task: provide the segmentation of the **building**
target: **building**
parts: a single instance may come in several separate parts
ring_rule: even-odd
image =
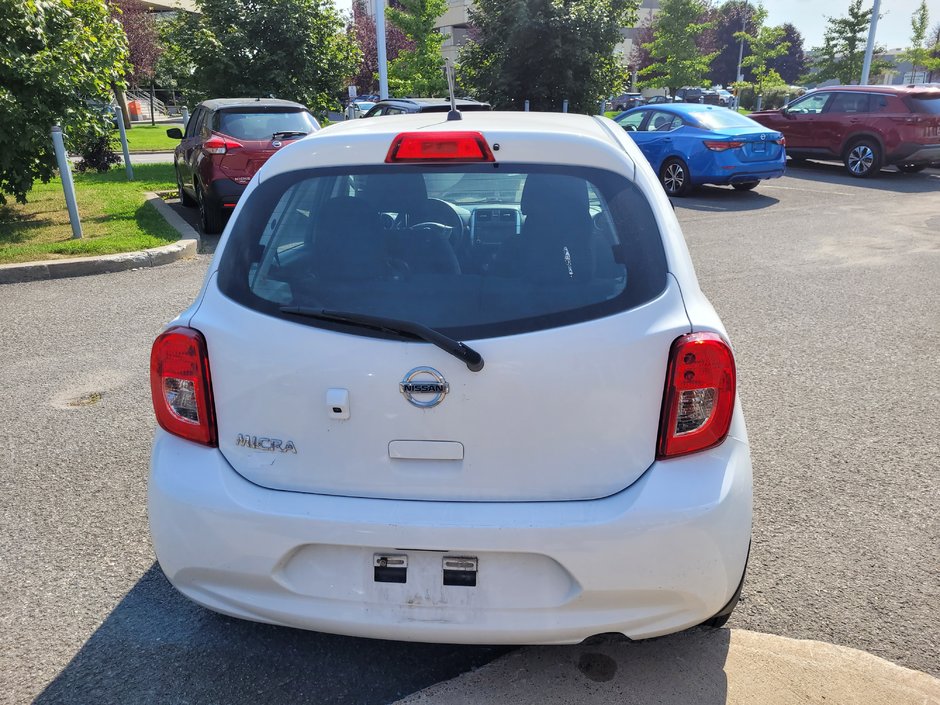
[[[448,9],[438,20],[435,26],[436,31],[449,35],[442,44],[441,51],[444,58],[455,62],[460,48],[469,40],[469,12],[474,0],[448,0]],[[634,27],[621,29],[623,40],[614,50],[623,54],[625,60],[630,56],[638,28],[654,16],[659,10],[661,0],[642,0],[638,13],[637,23]],[[367,0],[366,9],[370,16],[374,14],[374,0]],[[176,0],[180,2],[189,2],[192,0]],[[171,2],[174,0],[159,0],[163,2]],[[385,0],[386,7],[390,0]]]
[[[659,12],[660,6],[660,0],[641,0],[640,6],[637,11],[637,19],[636,24],[632,27],[621,29],[622,41],[616,46],[615,51],[623,56],[624,63],[627,63],[634,47],[639,28],[650,22],[655,15]]]

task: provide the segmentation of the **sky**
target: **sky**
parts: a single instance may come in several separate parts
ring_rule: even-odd
[[[775,25],[790,21],[803,35],[805,49],[821,46],[826,24],[825,16],[839,16],[847,13],[849,0],[762,0],[768,12],[768,24]],[[881,0],[881,18],[878,23],[876,41],[889,49],[902,48],[908,46],[910,40],[912,15],[921,0]],[[930,18],[930,28],[940,22],[940,0],[926,0]],[[338,8],[347,13],[351,11],[352,0],[333,0]],[[863,7],[870,8],[874,0],[864,0]],[[718,5],[721,0],[715,0]]]

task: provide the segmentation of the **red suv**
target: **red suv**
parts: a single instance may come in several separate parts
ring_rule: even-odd
[[[166,130],[169,137],[182,140],[175,150],[174,159],[177,183],[182,205],[199,207],[201,228],[205,234],[221,233],[226,213],[234,207],[251,178],[261,165],[283,145],[319,129],[319,125],[304,105],[284,100],[247,98],[243,99],[213,99],[199,104],[191,115],[185,134],[177,127]]]
[[[788,155],[798,160],[809,158],[842,160],[850,175],[857,177],[871,177],[885,165],[896,165],[902,172],[918,172],[931,165],[940,165],[940,89],[914,86],[838,86],[811,91],[779,110],[750,113],[749,117],[766,126],[784,133]]]

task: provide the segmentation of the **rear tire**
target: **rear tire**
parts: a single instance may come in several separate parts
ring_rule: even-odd
[[[749,191],[753,189],[758,185],[759,181],[755,181],[751,182],[744,182],[731,184],[733,188],[738,191]]]
[[[203,233],[209,235],[213,235],[221,233],[223,226],[223,216],[221,207],[209,196],[205,194],[203,189],[197,183],[196,191],[200,217],[200,226]]]
[[[898,165],[898,170],[903,173],[917,173],[923,171],[927,165],[919,164],[921,165],[908,164],[906,165]]]
[[[858,178],[870,178],[880,171],[882,164],[881,148],[873,139],[864,138],[851,143],[845,151],[843,159],[846,169],[851,176]]]
[[[668,196],[680,197],[685,195],[691,190],[690,175],[687,165],[681,160],[677,158],[669,158],[663,163],[659,174],[661,183]]]

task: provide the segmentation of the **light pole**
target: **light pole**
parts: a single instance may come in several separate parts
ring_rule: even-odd
[[[869,76],[874,47],[877,24],[879,16],[880,4],[880,0],[874,0],[869,33],[863,64],[861,80],[859,85],[867,85],[869,81]]]
[[[377,58],[379,78],[379,91],[380,99],[388,99],[388,93],[387,64],[386,55],[385,14],[385,0],[375,0],[376,43],[377,45]]]

